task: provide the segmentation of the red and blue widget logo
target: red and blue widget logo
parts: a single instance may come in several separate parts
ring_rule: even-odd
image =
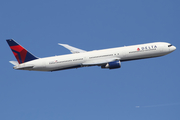
[[[18,45],[16,46],[10,46],[11,49],[13,53],[17,60],[18,60],[19,64],[22,63],[26,62],[25,61],[26,56],[27,54],[27,50],[25,50],[22,46]]]

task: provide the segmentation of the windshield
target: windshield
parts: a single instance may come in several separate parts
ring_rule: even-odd
[[[173,45],[168,45],[168,47],[171,47]]]

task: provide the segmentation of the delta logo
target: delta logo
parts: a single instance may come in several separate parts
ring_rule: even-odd
[[[147,46],[139,48],[137,48],[137,51],[143,50],[147,50],[156,49],[158,47],[155,45],[151,45],[153,46]]]

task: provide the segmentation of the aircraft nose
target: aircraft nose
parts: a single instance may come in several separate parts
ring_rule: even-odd
[[[174,46],[172,46],[172,51],[175,51],[176,49],[176,47]]]
[[[175,51],[176,49],[175,45],[174,47],[173,45],[174,49]]]

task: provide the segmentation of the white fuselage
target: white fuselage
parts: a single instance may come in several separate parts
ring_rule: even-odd
[[[53,71],[66,69],[75,68],[86,66],[94,66],[96,65],[101,66],[102,64],[106,64],[105,60],[107,63],[113,59],[114,60],[118,60],[122,62],[125,61],[140,59],[155,57],[162,56],[168,54],[172,52],[176,49],[176,47],[169,44],[170,43],[162,42],[155,42],[153,43],[144,44],[128,46],[113,48],[109,49],[97,50],[81,53],[56,56],[51,57],[41,58],[35,60],[20,64],[14,67],[14,69],[32,70],[37,71]],[[27,67],[29,66],[33,66],[33,68],[31,67]]]

